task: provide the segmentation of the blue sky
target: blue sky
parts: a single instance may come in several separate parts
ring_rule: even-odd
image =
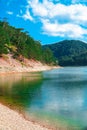
[[[42,41],[41,42],[42,44],[53,43],[63,40],[68,39],[78,39],[87,42],[87,0],[0,0],[0,17],[1,19],[5,17],[7,18],[9,23],[13,26],[17,27],[18,28],[24,28],[26,32],[27,30],[31,36],[36,40]]]

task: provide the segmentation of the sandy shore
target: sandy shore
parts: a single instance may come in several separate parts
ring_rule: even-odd
[[[1,104],[0,105],[0,130],[50,130],[47,128],[43,127],[36,123],[35,123],[25,120],[21,114],[19,114],[16,112]]]
[[[25,58],[23,62],[21,62],[18,60],[13,58],[12,55],[8,54],[5,58],[1,57],[0,60],[0,74],[9,73],[15,73],[19,72],[17,73],[22,72],[31,72],[42,71],[49,70],[55,68],[59,68],[59,66],[49,66],[45,64],[42,64],[41,62],[33,60],[34,59],[30,59],[30,60]]]

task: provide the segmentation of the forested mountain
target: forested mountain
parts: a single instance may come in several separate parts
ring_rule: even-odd
[[[80,65],[87,65],[87,44],[81,41],[77,40],[66,40],[53,44],[43,46],[44,50],[46,48],[50,48],[52,51],[57,60],[58,60],[59,64],[60,65],[65,66]]]
[[[42,46],[40,42],[39,41],[35,41],[28,33],[29,32],[25,32],[24,29],[20,28],[16,28],[12,26],[10,26],[6,19],[2,21],[0,21],[0,56],[1,58],[2,54],[6,54],[10,53],[12,54],[14,58],[19,59],[21,58],[18,57],[22,57],[21,60],[23,60],[23,57],[25,57],[29,59],[32,59],[40,61],[47,64],[55,64],[55,58],[53,56],[52,51],[48,48],[45,50],[42,49]]]
[[[9,53],[13,55],[13,57],[21,61],[25,56],[25,58],[37,60],[47,64],[51,64],[53,65],[57,63],[60,65],[64,66],[79,65],[87,65],[87,44],[81,41],[77,40],[66,40],[53,44],[45,45],[42,47],[41,43],[39,41],[35,41],[29,34],[28,32],[25,32],[23,28],[16,28],[12,26],[11,27],[7,21],[8,20],[2,20],[4,21],[0,21],[0,57],[2,57],[4,53],[5,54],[9,54]]]

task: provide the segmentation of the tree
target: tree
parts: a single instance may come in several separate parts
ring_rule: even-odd
[[[27,33],[29,32],[24,32],[24,29],[22,28],[17,28],[10,26],[6,19],[4,21],[0,21],[0,55],[4,53],[9,53],[9,52],[13,54],[13,58],[14,57],[18,59],[20,56],[24,58],[25,57],[31,59],[37,60],[48,64],[53,63],[55,61],[51,50],[48,48],[45,50],[42,49],[42,45],[41,45],[40,41],[36,41]]]
[[[52,51],[48,48],[46,48],[43,53],[44,62],[48,64],[52,64],[50,63],[55,64],[56,62],[56,60],[53,55]]]

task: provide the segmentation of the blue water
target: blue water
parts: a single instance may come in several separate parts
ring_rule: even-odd
[[[47,123],[55,127],[56,129],[60,124],[60,127],[67,127],[67,130],[72,130],[70,129],[79,130],[79,129],[86,130],[87,128],[87,67],[64,67],[66,68],[55,69],[50,71],[46,71],[41,73],[30,73],[32,74],[27,73],[20,75],[15,75],[13,76],[13,80],[11,80],[12,76],[10,75],[6,78],[0,77],[0,95],[1,99],[3,99],[7,102],[17,107],[18,110],[19,106],[23,107],[23,111],[26,113],[27,117],[28,115],[32,117],[32,119],[37,119],[42,122]]]

